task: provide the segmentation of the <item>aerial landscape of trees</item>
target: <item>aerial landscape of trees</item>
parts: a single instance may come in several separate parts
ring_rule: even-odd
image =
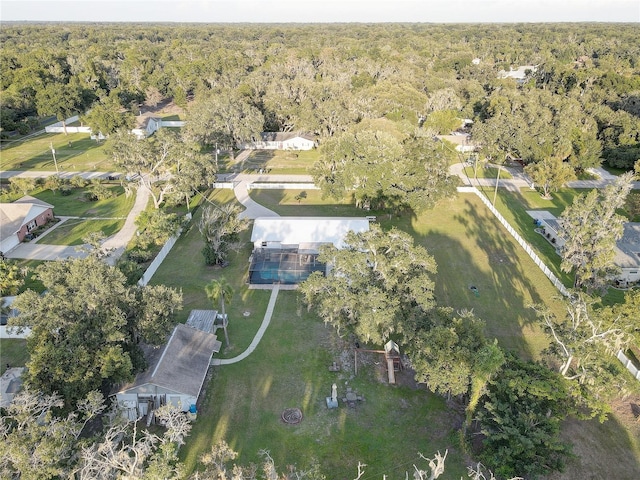
[[[631,183],[640,173],[640,44],[635,25],[575,24],[425,25],[235,25],[7,24],[0,33],[0,136],[11,140],[42,127],[41,121],[65,120],[78,113],[81,122],[106,136],[106,156],[127,177],[124,186],[148,190],[153,205],[137,217],[133,253],[142,257],[186,226],[175,211],[190,211],[194,197],[199,194],[194,223],[209,280],[198,287],[215,309],[220,304],[228,348],[227,317],[231,299],[244,295],[217,273],[245,245],[249,223],[234,202],[215,204],[204,197],[221,169],[216,160],[221,148],[233,163],[236,149],[267,131],[310,133],[319,145],[307,169],[325,202],[349,200],[351,210],[383,212],[389,224],[372,223],[369,232],[346,235],[344,248],[322,245],[318,261],[331,266],[326,275],[316,272],[298,287],[298,301],[342,338],[379,347],[392,339],[398,343],[412,370],[413,380],[457,407],[460,451],[490,467],[499,479],[520,476],[531,479],[561,471],[572,456],[570,442],[560,434],[566,419],[606,418],[614,401],[639,390],[615,355],[638,344],[639,290],[602,300],[615,275],[614,247],[627,216],[640,215]],[[158,413],[167,428],[159,433],[111,418],[99,433],[80,434],[95,417],[107,417],[106,397],[114,386],[130,380],[146,367],[141,345],[163,345],[183,304],[182,291],[162,285],[138,286],[94,251],[85,258],[43,263],[33,271],[43,290],[22,290],[26,270],[2,258],[0,265],[1,296],[19,294],[15,302],[20,324],[31,329],[24,393],[2,414],[0,436],[8,448],[0,463],[0,477],[17,478],[325,478],[320,464],[287,466],[289,474],[263,449],[261,467],[230,465],[239,455],[226,442],[213,445],[197,462],[199,472],[188,471],[177,454],[192,428],[183,415],[166,408]],[[485,328],[491,317],[443,301],[435,295],[439,271],[449,268],[416,241],[423,233],[407,225],[436,208],[446,209],[459,184],[448,168],[470,158],[437,136],[470,134],[482,161],[501,166],[519,161],[545,201],[593,167],[607,166],[620,176],[605,188],[576,193],[558,218],[565,243],[559,270],[576,280],[557,313],[538,297],[532,304],[543,345],[537,353],[506,350]],[[170,101],[180,107],[183,129],[164,128],[141,140],[128,132],[143,107]],[[15,179],[10,187],[25,196],[35,185],[30,179]],[[533,66],[520,81],[500,75],[522,65]],[[42,184],[56,194],[63,187],[62,178],[53,175]],[[86,187],[97,198],[109,192],[97,183]],[[295,196],[299,209],[305,208],[306,191]]]

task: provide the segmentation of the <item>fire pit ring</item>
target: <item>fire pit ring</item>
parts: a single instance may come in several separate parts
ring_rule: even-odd
[[[297,424],[301,422],[303,417],[301,410],[298,408],[286,408],[282,413],[281,417],[283,421],[288,424]]]

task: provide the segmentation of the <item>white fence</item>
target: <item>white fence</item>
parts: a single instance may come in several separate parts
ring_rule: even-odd
[[[161,123],[161,127],[182,127],[184,126],[186,122],[184,121],[168,121],[162,120]]]
[[[247,185],[247,190],[256,189],[286,189],[315,190],[319,190],[319,187],[312,183],[273,183],[259,182],[255,182]]]
[[[521,246],[534,262],[550,280],[553,284],[560,292],[563,296],[568,296],[568,292],[566,288],[551,270],[545,264],[531,247],[496,209],[489,201],[486,196],[481,193],[476,187],[459,187],[458,192],[475,193],[483,202],[517,242]]]
[[[229,189],[234,189],[235,186],[233,182],[216,182],[212,184],[212,188]]]
[[[27,337],[31,333],[31,329],[27,327],[22,327],[20,334],[18,331],[21,327],[13,326],[8,326],[4,325],[0,327],[0,339],[23,339]]]
[[[523,248],[536,264],[551,281],[556,288],[565,296],[568,296],[568,292],[565,287],[555,275],[542,261],[532,249],[513,228],[481,192],[474,187],[458,187],[458,192],[471,193],[475,193],[510,233],[513,237]],[[640,380],[640,372],[624,354],[622,351],[618,351],[617,357],[636,379]]]
[[[45,133],[65,133],[65,128],[62,121],[60,121],[45,127]],[[87,126],[76,127],[66,126],[66,133],[91,133],[91,128]],[[65,120],[65,124],[70,124],[75,122],[79,120],[79,116],[75,115]]]
[[[150,280],[157,270],[172,248],[175,244],[177,240],[182,232],[182,229],[180,229],[177,234],[169,239],[165,244],[144,273],[138,284],[142,286],[147,285]],[[190,221],[192,217],[190,212],[186,217],[187,217]]]
[[[640,370],[637,368],[635,366],[629,358],[624,354],[622,350],[620,350],[617,355],[617,357],[619,360],[625,367],[636,379],[640,380]]]

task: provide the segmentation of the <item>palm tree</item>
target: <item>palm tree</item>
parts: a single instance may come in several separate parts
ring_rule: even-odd
[[[223,322],[223,327],[227,346],[229,345],[229,341],[227,329],[227,323],[228,325],[227,316],[225,310],[225,303],[231,303],[234,292],[233,288],[227,281],[225,277],[221,277],[217,280],[214,279],[204,287],[208,298],[211,300],[215,307],[216,303],[220,300]]]

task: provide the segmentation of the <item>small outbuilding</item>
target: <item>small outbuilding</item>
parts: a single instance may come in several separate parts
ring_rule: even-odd
[[[126,418],[133,420],[150,415],[154,409],[170,403],[185,413],[195,404],[202,389],[213,354],[219,351],[221,344],[215,335],[180,323],[174,329],[169,340],[165,346],[148,349],[145,356],[149,366],[147,370],[138,374],[132,383],[121,386],[112,393],[116,398],[118,406]]]
[[[50,220],[54,218],[53,210],[54,206],[31,196],[25,196],[11,203],[0,203],[0,252],[6,253],[20,244],[31,231],[40,226],[45,224]]]

